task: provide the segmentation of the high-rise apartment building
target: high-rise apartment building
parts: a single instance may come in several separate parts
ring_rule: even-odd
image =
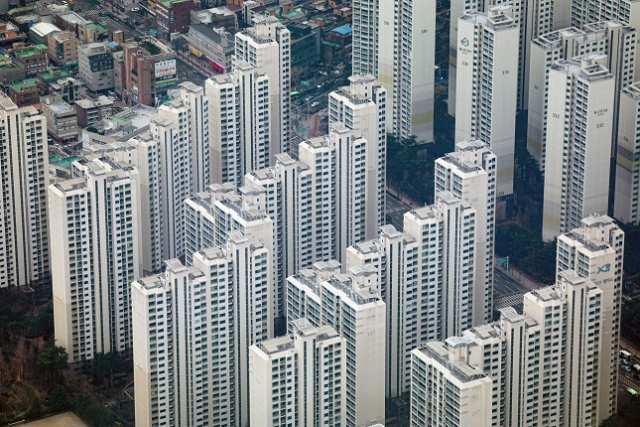
[[[620,97],[617,143],[615,187],[614,206],[614,217],[624,223],[637,224],[640,220],[638,205],[640,191],[640,83],[634,83],[622,89]]]
[[[141,215],[140,196],[137,169],[128,166],[122,167],[106,158],[102,160],[79,161],[74,164],[76,173],[85,175],[49,186],[49,212],[51,243],[51,262],[53,286],[55,342],[65,348],[70,363],[90,361],[96,353],[123,352],[130,350],[132,346],[130,284],[140,273],[140,251]]]
[[[476,261],[475,255],[476,219],[476,211],[467,201],[459,199],[449,192],[442,192],[437,195],[435,204],[408,212],[404,218],[404,231],[415,238],[418,247],[417,270],[418,283],[416,293],[418,304],[418,339],[420,343],[436,340],[459,333],[473,326]],[[484,312],[484,305],[479,308]],[[484,293],[484,288],[479,291]]]
[[[271,427],[282,426],[341,427],[345,421],[346,383],[346,341],[330,326],[313,327],[307,319],[299,319],[292,322],[292,335],[261,342],[251,347],[249,355],[250,391],[250,418],[252,425]]]
[[[322,186],[316,187],[312,185],[316,163],[311,167],[304,163],[293,159],[286,152],[276,156],[276,162],[273,167],[256,171],[245,176],[247,186],[260,191],[255,193],[252,198],[263,198],[264,212],[273,220],[274,270],[278,305],[277,312],[278,317],[284,318],[286,299],[286,278],[302,268],[309,268],[316,258],[311,246],[316,239],[320,240],[325,236],[328,240],[330,230],[329,225],[314,228],[312,218],[324,215],[314,215],[312,202],[323,190]],[[325,213],[329,214],[332,205],[328,205]]]
[[[352,130],[354,134],[362,136],[367,142],[366,180],[365,239],[371,239],[376,237],[378,229],[384,223],[386,190],[386,108],[387,102],[385,89],[370,75],[354,75],[349,78],[350,86],[339,89],[329,94],[329,107],[328,116],[330,125],[340,123]]]
[[[346,265],[353,267],[361,267],[372,266],[380,272],[380,295],[386,306],[386,343],[385,394],[387,399],[394,399],[410,391],[410,352],[419,345],[417,319],[421,306],[416,302],[419,280],[417,272],[418,246],[414,237],[406,233],[399,232],[391,225],[386,225],[381,228],[379,239],[359,243],[348,248],[346,254]]]
[[[28,285],[32,282],[45,279],[49,274],[49,246],[46,197],[49,178],[47,134],[47,125],[45,117],[32,107],[19,108],[6,96],[0,94],[0,129],[2,133],[0,148],[0,173],[4,182],[1,192],[2,196],[2,205],[0,219],[0,288]]]
[[[607,56],[603,64],[615,78],[616,84],[614,111],[613,141],[616,141],[618,109],[619,90],[633,83],[635,59],[636,29],[616,21],[609,21],[585,25],[582,29],[571,27],[541,35],[531,43],[530,81],[528,103],[528,119],[527,142],[528,151],[538,163],[540,170],[544,172],[546,160],[546,146],[548,134],[549,90],[549,76],[551,68],[557,61],[598,54]]]
[[[191,265],[193,255],[203,248],[220,246],[225,244],[230,234],[235,231],[260,242],[271,252],[273,252],[273,222],[264,211],[264,205],[251,204],[252,199],[242,196],[245,186],[238,191],[242,194],[237,195],[236,188],[229,184],[222,185],[214,184],[209,187],[207,192],[196,193],[184,203],[185,219],[185,247],[186,263]]]
[[[375,424],[383,421],[385,417],[385,326],[386,310],[384,302],[380,299],[378,288],[379,273],[373,266],[347,268],[345,274],[339,274],[340,264],[335,261],[315,263],[313,270],[303,270],[288,279],[288,288],[287,320],[290,334],[293,330],[293,321],[302,318],[307,318],[310,324],[317,327],[327,325],[335,329],[346,342],[346,421],[340,424],[351,427]]]
[[[85,143],[85,159],[92,160],[106,157],[111,159],[115,162],[128,164],[133,166],[137,169],[141,204],[145,208],[141,210],[141,240],[139,244],[141,248],[140,252],[142,271],[149,273],[159,271],[163,265],[163,239],[161,199],[161,168],[160,147],[158,141],[154,140],[150,131],[146,131],[124,142],[117,141],[109,144]]]
[[[618,356],[620,329],[622,276],[623,272],[624,233],[610,217],[593,215],[583,219],[580,226],[558,237],[557,252],[557,274],[567,269],[573,269],[580,276],[591,280],[602,292],[602,316],[601,323],[603,332],[600,341],[600,352],[597,363],[599,396],[597,400],[598,423],[614,414],[617,408]]]
[[[550,241],[559,235],[580,226],[581,219],[591,214],[607,212],[608,200],[611,142],[615,90],[615,79],[601,63],[604,57],[597,55],[559,62],[552,66],[549,76],[549,105],[548,109],[543,219],[543,240]]]
[[[532,41],[541,34],[547,33],[555,29],[564,28],[570,25],[571,2],[556,2],[549,0],[526,0],[522,1],[502,0],[452,0],[451,3],[449,41],[450,46],[448,110],[451,115],[456,115],[456,100],[457,92],[456,85],[458,48],[462,39],[458,34],[458,19],[468,12],[476,11],[488,14],[491,8],[501,6],[519,28],[520,33],[519,40],[518,77],[517,90],[517,108],[521,110],[526,109],[529,83],[529,65],[532,61],[530,46]]]
[[[475,228],[477,233],[475,238],[476,280],[472,302],[473,308],[473,314],[472,325],[482,325],[491,319],[493,311],[493,284],[496,201],[496,157],[482,141],[463,141],[456,144],[456,151],[436,160],[435,166],[434,190],[436,195],[441,192],[446,191],[450,192],[456,197],[469,203],[476,210],[476,217]]]
[[[444,425],[463,425],[483,427],[491,427],[491,396],[492,382],[481,370],[466,363],[453,358],[448,348],[442,342],[430,342],[412,352],[412,362],[411,407],[410,414],[412,427]]]
[[[352,75],[372,75],[377,76],[378,61],[379,7],[379,0],[368,0],[358,2],[353,4],[352,19]]]
[[[257,72],[265,74],[269,80],[269,86],[271,118],[270,138],[274,148],[269,154],[270,163],[275,155],[281,152],[288,152],[291,135],[290,107],[291,101],[291,36],[289,30],[275,16],[260,16],[253,19],[254,26],[236,34],[235,49],[235,59],[244,61],[255,68]]]
[[[175,259],[167,261],[164,274],[136,280],[132,285],[134,350],[134,374],[136,401],[136,425],[150,426],[154,425],[249,426],[249,400],[251,385],[249,381],[249,346],[273,338],[271,291],[271,265],[269,251],[260,243],[237,232],[229,234],[226,245],[201,250],[193,255],[193,266],[187,267]]]
[[[578,27],[588,24],[605,21],[618,21],[629,25],[637,31],[640,31],[640,4],[635,0],[611,0],[607,1],[585,0],[571,0],[571,26]],[[640,72],[640,55],[636,55],[635,62],[636,76],[633,81],[637,80]]]
[[[487,14],[476,12],[469,12],[459,19],[458,32],[456,90],[456,122],[455,137],[457,141],[477,139],[489,145],[491,151],[497,156],[496,197],[508,196],[513,193],[516,106],[518,73],[518,47],[519,27],[507,14],[509,7],[491,7]]]
[[[402,0],[397,2],[377,1],[377,32],[376,37],[377,49],[377,77],[387,92],[387,100],[389,107],[387,117],[387,130],[400,138],[415,136],[418,144],[433,142],[435,62],[436,0],[415,1],[411,0]],[[360,50],[366,50],[370,42],[369,34],[373,29],[365,29],[362,34],[353,33],[354,46],[365,46]],[[367,1],[354,4],[354,9],[363,8],[367,9],[372,5]]]
[[[161,163],[161,178],[160,195],[161,199],[163,240],[163,254],[165,258],[181,257],[184,253],[184,234],[183,203],[193,193],[205,190],[209,182],[209,118],[208,101],[205,97],[203,88],[186,82],[179,85],[179,96],[158,108],[158,115],[151,122],[151,131],[153,139],[159,142]]]
[[[559,273],[557,285],[530,292],[524,296],[523,314],[519,314],[511,307],[502,310],[499,322],[477,327],[467,331],[461,336],[449,337],[443,342],[430,342],[412,352],[412,373],[411,426],[446,425],[448,417],[453,417],[455,425],[477,425],[490,426],[515,425],[538,426],[596,426],[609,415],[598,413],[598,405],[603,399],[602,374],[597,367],[601,354],[601,341],[606,331],[603,321],[603,291],[590,280],[579,276],[575,271],[569,270]],[[443,413],[443,407],[451,408]]]
[[[272,126],[270,87],[272,83],[266,74],[257,72],[255,68],[243,61],[235,60],[232,72],[228,74],[215,76],[206,81],[207,96],[211,110],[210,121],[210,156],[211,160],[210,171],[211,181],[217,183],[231,183],[240,187],[244,175],[253,171],[269,167],[274,155],[280,151],[279,140],[274,140],[271,132]]]
[[[373,268],[379,272],[379,293],[386,306],[387,319],[385,336],[386,344],[385,394],[388,399],[395,399],[409,392],[410,378],[410,352],[421,344],[459,333],[473,325],[476,263],[475,257],[477,216],[475,210],[465,201],[457,198],[447,191],[437,194],[435,205],[415,210],[405,214],[404,233],[398,231],[391,225],[382,226],[378,239],[361,242],[348,248],[346,252],[346,268]],[[298,304],[297,298],[292,304]]]

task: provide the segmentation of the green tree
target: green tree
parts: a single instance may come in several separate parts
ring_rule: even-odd
[[[48,407],[50,411],[55,412],[60,412],[69,409],[70,406],[68,396],[68,391],[64,385],[58,384],[53,389],[49,394],[47,399],[48,403]]]
[[[123,365],[119,356],[113,352],[107,353],[97,353],[91,363],[94,380],[101,385],[106,379],[109,395],[113,382],[113,375],[121,370]]]
[[[67,368],[68,364],[67,363],[68,356],[64,348],[56,346],[53,340],[48,340],[43,347],[38,350],[35,360],[35,365],[43,371],[45,384],[49,388],[53,381],[57,377],[60,371]]]

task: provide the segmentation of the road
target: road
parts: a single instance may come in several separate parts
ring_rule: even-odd
[[[531,290],[522,284],[513,279],[503,272],[498,268],[494,268],[494,305],[495,309],[499,309],[513,306],[521,312],[523,301],[523,295]]]
[[[409,208],[396,198],[388,193],[386,193],[386,214],[390,219],[393,226],[398,230],[403,230],[403,226],[404,214],[411,209]]]
[[[142,37],[146,35],[134,27],[118,18],[104,7],[100,1],[96,0],[81,0],[83,1],[78,1],[73,4],[73,10],[86,19],[91,21],[98,22],[107,27],[111,32],[119,30],[123,31],[125,35],[125,39],[132,39],[136,37]],[[100,11],[106,12],[103,16],[100,16]],[[106,5],[108,2],[102,2]]]

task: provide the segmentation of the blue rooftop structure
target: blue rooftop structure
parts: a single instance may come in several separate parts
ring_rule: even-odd
[[[352,30],[352,27],[349,25],[343,25],[332,30],[330,31],[338,33],[342,35],[346,35],[351,34]]]

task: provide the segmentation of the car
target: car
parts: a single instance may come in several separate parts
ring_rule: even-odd
[[[311,104],[311,107],[315,107],[319,105],[321,103],[317,101],[314,102]]]
[[[320,89],[323,87],[323,84],[319,84],[318,86],[317,84],[317,88]]]
[[[131,9],[132,12],[136,12],[141,10],[140,9],[139,7],[135,7]]]
[[[318,72],[319,74],[324,76],[328,76],[328,75],[327,71],[324,71],[322,70]]]

